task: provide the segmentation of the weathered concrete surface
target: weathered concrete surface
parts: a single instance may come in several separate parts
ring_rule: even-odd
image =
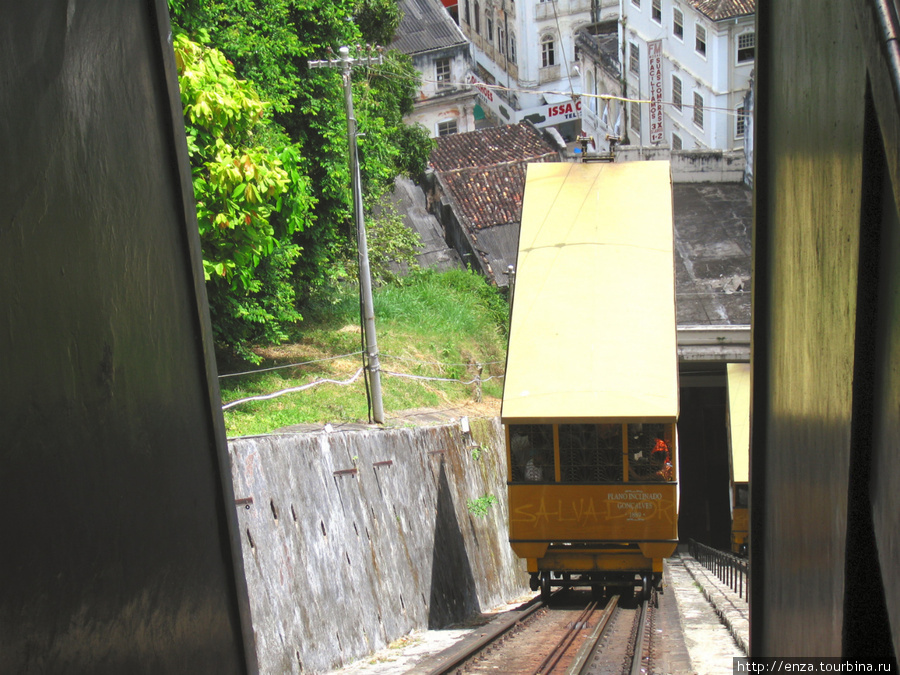
[[[616,162],[642,161],[662,159],[670,159],[673,182],[679,183],[702,182],[717,182],[736,183],[744,181],[746,159],[743,150],[730,151],[716,150],[682,150],[672,151],[668,147],[650,148],[635,146],[618,146],[616,150]]]
[[[524,593],[528,577],[506,542],[505,463],[499,419],[471,420],[471,433],[465,433],[459,423],[406,429],[375,429],[346,432],[274,435],[231,440],[230,451],[258,659],[262,673],[318,673],[367,654],[416,629],[442,627]],[[490,494],[498,497],[484,519],[470,514],[466,502]]]

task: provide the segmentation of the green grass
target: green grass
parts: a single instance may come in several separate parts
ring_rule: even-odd
[[[448,408],[474,400],[475,386],[452,382],[422,381],[389,374],[395,373],[463,380],[475,378],[477,364],[484,364],[482,378],[502,374],[504,368],[508,307],[504,298],[478,275],[461,271],[439,273],[424,270],[404,279],[402,283],[381,287],[374,292],[377,337],[382,371],[383,404],[388,421],[399,412],[419,408]],[[220,379],[223,403],[307,384],[317,379],[347,380],[353,376],[361,365],[362,342],[356,288],[334,289],[304,314],[300,338],[292,344],[254,349],[264,360],[255,369],[314,361],[308,365]],[[363,377],[349,385],[321,384],[306,390],[263,401],[246,402],[224,412],[228,437],[268,433],[293,424],[366,422],[369,417]],[[483,383],[484,399],[500,398],[503,380],[498,378]],[[242,367],[220,365],[220,372],[237,372]]]

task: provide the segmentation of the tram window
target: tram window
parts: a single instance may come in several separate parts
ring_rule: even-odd
[[[559,428],[559,435],[561,478],[563,482],[592,483],[622,481],[622,424],[561,424]]]
[[[551,482],[555,480],[555,471],[553,429],[553,425],[510,425],[509,430],[510,437],[512,482]]]
[[[735,508],[749,508],[749,486],[745,483],[735,484]]]
[[[666,424],[628,424],[629,479],[636,481],[670,481],[675,480],[674,469],[669,444],[666,439]]]

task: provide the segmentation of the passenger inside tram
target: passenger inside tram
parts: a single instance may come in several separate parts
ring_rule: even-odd
[[[558,439],[561,483],[621,483],[624,479],[624,425],[616,423],[593,424],[558,424]],[[556,468],[554,457],[554,424],[529,424],[525,425],[510,425],[511,467],[511,482],[555,482]],[[627,429],[628,481],[675,481],[674,468],[668,443],[665,439],[666,424],[628,424]]]

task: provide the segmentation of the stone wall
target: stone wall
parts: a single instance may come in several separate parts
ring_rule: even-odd
[[[333,669],[380,648],[415,629],[441,628],[521,595],[527,588],[527,574],[507,543],[506,464],[501,425],[496,419],[472,420],[470,433],[459,423],[428,427],[264,436],[235,439],[230,442],[236,501],[258,658],[262,673],[311,673]],[[498,498],[483,518],[473,514],[466,504],[487,494]]]

